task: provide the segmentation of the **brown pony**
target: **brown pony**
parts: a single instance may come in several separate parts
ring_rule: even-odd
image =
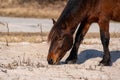
[[[111,60],[109,48],[109,41],[110,37],[109,32],[109,24],[110,20],[119,21],[120,21],[120,0],[69,0],[66,6],[61,15],[57,21],[56,23],[53,19],[54,25],[51,30],[48,37],[48,41],[50,42],[49,54],[48,55],[47,60],[49,64],[58,64],[60,60],[61,60],[66,53],[67,51],[71,49],[71,50],[70,54],[66,60],[66,63],[72,63],[76,62],[77,58],[77,54],[79,46],[88,30],[90,26],[93,22],[95,22],[99,24],[101,39],[103,47],[104,53],[104,55],[102,61],[101,60],[100,65],[104,65],[107,66],[111,64]],[[75,40],[73,45],[73,35],[77,27],[79,27],[76,35]],[[80,23],[81,23],[80,26],[77,25]]]

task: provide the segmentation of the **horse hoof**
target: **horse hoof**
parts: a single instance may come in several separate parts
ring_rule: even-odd
[[[100,66],[112,66],[112,65],[111,61],[107,62],[102,61],[97,65]]]
[[[75,59],[73,60],[68,60],[70,61],[66,60],[65,63],[68,64],[75,64],[77,60]]]
[[[98,66],[105,66],[105,64],[99,63]]]

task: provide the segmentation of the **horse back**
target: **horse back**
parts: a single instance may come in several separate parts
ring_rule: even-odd
[[[101,14],[111,19],[111,20],[120,21],[120,0],[101,0],[100,4],[100,8]]]

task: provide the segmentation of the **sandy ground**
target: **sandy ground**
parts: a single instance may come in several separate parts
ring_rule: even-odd
[[[112,57],[112,62],[113,62],[112,66],[107,67],[103,66],[98,66],[98,64],[102,58],[101,58],[103,54],[102,53],[102,48],[101,41],[98,39],[85,39],[83,43],[80,47],[78,56],[78,60],[76,64],[70,64],[52,65],[48,65],[47,61],[46,61],[48,50],[49,44],[45,42],[41,43],[30,43],[26,42],[16,43],[9,43],[9,44],[8,48],[3,42],[0,42],[0,80],[120,80],[120,38],[112,38],[110,44],[110,49]],[[61,60],[64,61],[67,56],[68,56],[69,53]]]

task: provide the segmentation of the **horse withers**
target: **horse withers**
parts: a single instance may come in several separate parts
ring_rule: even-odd
[[[110,20],[119,21],[120,21],[120,0],[69,0],[67,4],[57,21],[57,22],[53,20],[54,24],[54,25],[51,30],[48,37],[48,41],[50,42],[50,46],[48,55],[47,60],[49,64],[59,64],[59,62],[63,57],[66,53],[68,51],[71,49],[70,55],[68,57],[65,62],[68,63],[75,63],[77,59],[77,55],[79,46],[81,43],[91,24],[95,22],[99,24],[101,40],[102,42],[104,52],[103,59],[101,60],[99,65],[102,65],[107,66],[111,64],[111,58],[109,48],[109,41],[110,37],[109,30],[109,24]],[[77,27],[79,27],[77,31],[75,39],[73,44],[73,35]],[[80,26],[77,25],[80,23]]]

